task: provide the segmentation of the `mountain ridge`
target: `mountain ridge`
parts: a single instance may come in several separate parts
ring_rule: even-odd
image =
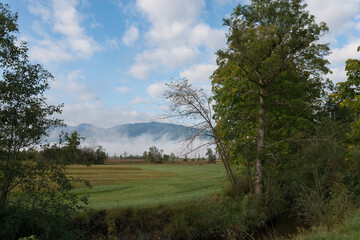
[[[107,128],[101,128],[89,123],[82,123],[76,126],[68,126],[56,128],[49,133],[47,140],[50,142],[55,142],[59,139],[59,135],[62,131],[65,133],[70,133],[74,131],[77,131],[81,137],[84,137],[86,142],[87,142],[95,138],[98,141],[103,141],[108,142],[115,141],[119,139],[128,138],[133,139],[142,136],[147,136],[155,141],[164,138],[174,141],[181,140],[182,138],[191,136],[196,130],[195,128],[192,128],[181,125],[171,123],[151,122],[147,122],[143,123],[132,123],[115,125],[115,126]]]

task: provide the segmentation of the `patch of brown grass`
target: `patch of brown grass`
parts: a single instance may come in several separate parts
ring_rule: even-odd
[[[89,181],[92,186],[109,185],[113,185],[120,184],[126,182],[142,180],[158,178],[167,177],[176,175],[177,174],[167,172],[157,171],[143,170],[139,168],[132,166],[106,165],[93,165],[89,167],[81,165],[71,165],[67,170],[67,174],[71,177],[77,178],[81,178]],[[75,182],[74,185],[76,187],[83,187],[85,184]]]

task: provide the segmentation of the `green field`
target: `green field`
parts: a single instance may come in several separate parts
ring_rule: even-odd
[[[193,199],[207,196],[218,192],[222,190],[226,184],[225,171],[221,164],[201,165],[151,164],[145,165],[101,165],[89,167],[79,166],[72,166],[68,171],[70,176],[79,177],[89,180],[93,186],[91,189],[78,186],[74,191],[77,195],[89,195],[89,208],[100,209],[105,209],[118,207],[137,206],[149,206],[159,204],[165,204],[176,201]]]

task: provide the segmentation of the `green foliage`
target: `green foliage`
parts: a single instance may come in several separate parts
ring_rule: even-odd
[[[22,205],[13,205],[1,210],[0,211],[0,220],[1,224],[0,233],[0,238],[2,239],[15,240],[20,238],[27,239],[74,239],[76,235],[76,230],[71,230],[69,223],[69,217],[65,215],[69,212],[67,211],[61,211],[66,209],[59,208],[56,212],[53,208],[39,209]],[[32,235],[37,237],[28,237]],[[59,204],[63,205],[59,200]]]
[[[311,230],[313,231],[306,231],[293,238],[296,240],[349,240],[360,239],[360,211],[356,210],[349,214],[345,220],[340,224],[333,227],[330,232],[326,229],[320,227],[316,227]]]
[[[80,149],[81,155],[81,157],[86,164],[104,164],[105,160],[109,157],[108,156],[101,146],[98,146],[95,150],[91,148],[87,147],[82,147],[84,148]]]
[[[62,125],[62,121],[51,116],[60,113],[62,105],[56,106],[47,104],[44,94],[49,88],[48,81],[53,79],[52,75],[40,65],[31,63],[28,57],[26,43],[17,41],[15,34],[17,33],[17,14],[13,14],[8,10],[10,6],[0,3],[0,66],[1,70],[0,87],[0,217],[1,226],[0,239],[17,239],[21,237],[27,237],[34,234],[42,239],[68,238],[66,227],[72,215],[78,210],[83,208],[81,204],[86,203],[86,199],[80,199],[69,191],[73,188],[65,171],[68,163],[61,155],[60,146],[56,144],[52,146],[46,144],[42,146],[42,153],[37,153],[33,149],[42,143],[43,137],[53,128]]]
[[[340,221],[345,217],[347,213],[354,209],[354,205],[352,201],[352,197],[344,185],[340,182],[335,184],[330,189],[326,189],[324,185],[316,181],[314,188],[303,189],[303,190],[298,199],[296,199],[296,206],[298,211],[298,215],[302,217],[307,223],[314,226],[318,225],[325,226],[329,230],[333,226]]]
[[[150,147],[148,152],[147,153],[146,160],[152,163],[163,163],[165,160],[163,153],[164,151],[154,146],[153,146],[151,147]],[[169,159],[168,155],[166,155],[166,161]]]
[[[80,149],[81,140],[84,140],[84,138],[80,136],[77,132],[76,130],[69,135],[67,132],[61,138],[60,144],[64,144],[65,145],[61,147],[61,150],[64,160],[70,163],[82,163],[84,159],[83,160],[83,155]]]
[[[33,64],[28,60],[26,44],[22,42],[18,45],[16,44],[17,40],[15,34],[17,31],[17,15],[10,12],[7,5],[0,3],[0,18],[2,31],[0,37],[0,67],[2,72],[0,82],[0,150],[1,154],[0,169],[0,186],[1,190],[0,201],[0,209],[4,208],[9,193],[16,187],[27,188],[30,180],[39,176],[43,169],[39,168],[41,163],[34,164],[19,158],[20,150],[26,148],[31,148],[39,144],[41,140],[48,130],[56,126],[60,125],[61,121],[55,118],[49,118],[55,113],[61,113],[61,106],[48,105],[44,96],[44,92],[49,89],[48,81],[54,77],[39,64]]]
[[[227,48],[217,51],[217,60],[218,68],[213,74],[212,81],[214,96],[216,103],[214,107],[217,124],[217,130],[224,141],[232,159],[240,159],[250,170],[255,169],[255,192],[259,197],[268,190],[262,186],[271,186],[266,181],[276,178],[281,174],[282,164],[290,160],[290,156],[297,151],[292,146],[292,142],[306,137],[315,122],[314,113],[319,110],[320,100],[324,92],[323,75],[329,72],[327,66],[328,62],[324,57],[330,52],[327,44],[320,44],[316,41],[328,29],[325,23],[316,24],[314,17],[307,12],[301,0],[278,0],[274,1],[264,0],[253,0],[250,5],[239,5],[230,16],[224,20],[224,25],[229,26],[230,32],[227,37]]]
[[[350,129],[347,134],[348,154],[348,159],[352,159],[357,157],[360,150],[358,146],[360,139],[360,121],[358,120],[360,105],[360,59],[349,59],[346,61],[346,65],[345,69],[348,77],[346,81],[337,83],[336,91],[332,94],[330,96],[333,103],[338,105],[343,111],[347,110],[348,114],[348,122],[350,126]]]
[[[216,163],[216,156],[213,152],[211,148],[207,148],[206,156],[207,156],[209,164],[210,163]]]
[[[264,225],[267,220],[267,216],[262,213],[262,208],[257,205],[251,198],[246,197],[240,200],[228,198],[223,200],[213,199],[209,199],[187,202],[181,202],[171,205],[160,205],[148,208],[134,208],[112,209],[106,211],[92,211],[88,213],[84,213],[74,218],[73,224],[84,232],[86,238],[97,237],[116,237],[136,239],[215,239],[239,239],[250,236],[253,230]]]

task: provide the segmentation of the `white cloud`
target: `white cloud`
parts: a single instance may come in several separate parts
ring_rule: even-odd
[[[232,2],[232,0],[213,0],[214,2],[220,5],[223,5],[228,4]]]
[[[98,101],[98,97],[94,94],[90,93],[87,87],[88,86],[80,81],[85,81],[85,77],[82,73],[82,69],[78,69],[70,72],[65,76],[60,76],[56,78],[57,80],[52,83],[52,87],[56,90],[61,93],[61,91],[65,91],[66,92],[61,94],[64,94],[62,95],[75,97],[79,102],[88,104],[89,102]]]
[[[333,68],[331,69],[332,73],[332,74],[329,78],[335,83],[339,82],[343,82],[346,81],[347,77],[346,78],[345,64],[344,67]]]
[[[97,104],[85,104],[81,103],[77,104],[65,104],[63,112],[59,117],[64,120],[66,124],[74,126],[83,123],[89,122],[99,127],[112,127],[116,125],[129,123],[144,122],[148,122],[155,118],[154,114],[149,114],[137,111],[129,111],[118,106],[110,109],[106,107],[102,103],[98,102]]]
[[[50,3],[37,1],[30,3],[28,7],[30,12],[41,17],[43,21],[43,24],[49,24],[54,32],[60,34],[61,38],[50,38],[48,34],[44,33],[40,35],[44,38],[42,40],[30,39],[30,48],[29,53],[32,58],[39,61],[44,64],[47,64],[51,62],[59,62],[73,60],[79,58],[87,58],[92,56],[95,52],[100,50],[99,44],[90,36],[86,34],[85,29],[81,26],[82,16],[76,9],[78,2],[77,0],[72,0],[58,1],[54,0]],[[39,23],[35,21],[35,26],[39,29],[43,29]]]
[[[180,77],[188,79],[189,81],[193,83],[195,82],[210,83],[209,77],[210,77],[217,68],[217,66],[213,64],[200,64],[198,65],[192,66],[192,67],[188,69],[183,71],[180,73]]]
[[[151,103],[151,100],[143,98],[144,97],[139,96],[135,96],[134,99],[133,99],[128,103],[132,104],[136,104],[147,103]]]
[[[145,51],[141,54],[137,56],[138,62],[159,63],[165,66],[172,68],[176,68],[184,65],[188,63],[192,63],[199,53],[197,49],[193,47],[185,46],[175,46],[170,48],[161,48],[161,47],[154,49]]]
[[[356,51],[358,50],[357,49],[360,44],[360,39],[355,39],[349,43],[345,45],[341,48],[338,48],[332,49],[332,53],[328,58],[331,64],[337,66],[341,65],[345,66],[345,61],[349,58],[358,58],[360,57],[360,53]]]
[[[130,67],[130,74],[134,77],[141,79],[145,79],[148,77],[151,70],[159,66],[163,66],[174,69],[177,68],[194,63],[199,54],[198,48],[191,46],[181,45],[183,46],[163,47],[158,47],[153,49],[147,50],[137,55],[135,59],[136,63]]]
[[[76,9],[77,4],[78,6],[78,1],[74,0],[61,1],[53,0],[53,6],[55,22],[53,29],[57,32],[63,34],[66,38],[72,50],[73,50],[83,57],[88,57],[92,55],[95,51],[99,50],[99,46],[94,40],[94,39],[86,34],[84,29],[80,26],[81,18],[80,13]]]
[[[98,98],[95,94],[87,93],[83,93],[78,96],[78,100],[82,102],[87,102],[95,100],[99,99]]]
[[[315,16],[317,22],[322,21],[327,23],[330,29],[330,34],[341,34],[348,30],[353,29],[356,24],[356,19],[352,19],[353,16],[359,14],[360,10],[360,0],[341,0],[343,1],[335,0],[329,0],[325,2],[317,0],[307,0],[305,1],[308,5],[309,12]]]
[[[328,58],[331,64],[330,68],[333,73],[334,74],[330,75],[330,79],[335,83],[344,81],[347,79],[345,69],[345,61],[350,58],[360,58],[360,53],[356,51],[358,50],[357,49],[360,44],[360,39],[354,39],[353,41],[345,45],[341,48],[336,48],[331,51],[333,52]]]
[[[30,58],[37,60],[42,63],[45,64],[52,62],[58,62],[69,61],[73,59],[73,57],[71,53],[67,51],[67,43],[63,41],[53,41],[49,39],[45,39],[45,40],[36,41],[36,44],[33,44],[29,49],[29,54]]]
[[[161,97],[165,91],[166,91],[167,87],[165,82],[159,82],[161,83],[157,83],[149,85],[146,91],[153,99]]]
[[[129,92],[130,90],[131,89],[125,86],[121,86],[123,87],[119,87],[115,89],[116,92],[125,93]]]
[[[117,39],[107,39],[105,44],[106,48],[110,49],[114,49],[118,50],[120,49],[119,46],[119,40]]]
[[[179,23],[192,24],[199,16],[199,15],[205,6],[205,2],[202,0],[171,0],[173,1],[165,0],[137,0],[136,5],[151,22],[156,26],[165,26],[176,22]]]
[[[189,29],[189,22],[182,22],[178,21],[180,22],[172,22],[156,25],[155,24],[146,35],[147,38],[151,45],[158,45],[173,46],[179,44],[184,44],[185,40],[184,35]]]
[[[190,41],[198,46],[206,46],[210,48],[217,49],[224,47],[225,47],[226,43],[226,40],[225,31],[220,29],[211,29],[207,24],[201,23],[194,27],[190,33]]]
[[[38,1],[32,1],[32,4],[28,5],[28,8],[29,12],[35,15],[37,15],[41,17],[43,21],[48,22],[51,16],[51,12],[48,8],[44,6]]]
[[[139,31],[136,26],[131,26],[125,33],[122,39],[123,43],[128,46],[130,46],[134,44],[138,38],[139,36]]]
[[[152,70],[162,67],[173,69],[186,67],[196,62],[202,54],[198,47],[205,47],[215,49],[224,46],[225,42],[225,35],[223,30],[210,28],[207,24],[201,23],[199,18],[205,8],[205,0],[136,0],[136,6],[149,22],[150,24],[149,30],[145,34],[145,38],[149,47],[141,53],[136,56],[134,65],[130,67],[130,73],[133,77],[145,79]]]
[[[146,79],[149,75],[150,71],[152,67],[150,63],[137,62],[137,63],[131,66],[129,72],[133,77],[140,79]]]

